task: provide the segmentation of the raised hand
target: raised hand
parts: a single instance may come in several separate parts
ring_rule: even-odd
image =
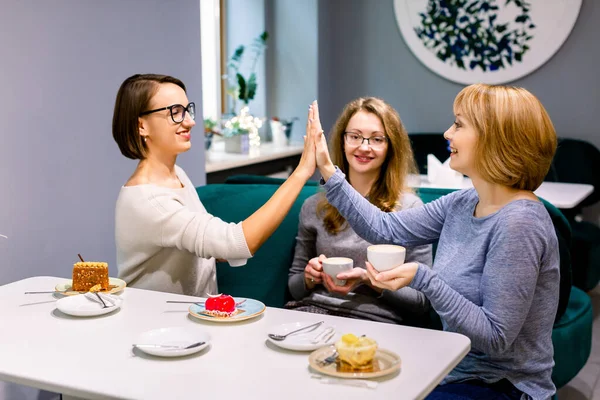
[[[331,160],[327,146],[327,142],[321,125],[318,105],[316,101],[310,106],[313,110],[313,116],[317,130],[312,132],[316,135],[315,142],[316,148],[316,162],[320,172],[324,179],[324,180],[328,180],[331,175],[335,172],[335,168]]]
[[[414,262],[406,263],[387,271],[379,272],[368,262],[366,262],[367,270],[367,274],[373,286],[394,291],[406,286],[413,280],[418,268],[418,264]]]
[[[302,155],[298,165],[295,171],[296,174],[301,174],[304,180],[308,180],[314,173],[316,168],[316,148],[315,141],[317,138],[317,133],[321,128],[319,122],[318,127],[315,122],[313,105],[317,103],[315,100],[309,107],[306,130],[306,136],[304,136],[304,147]]]

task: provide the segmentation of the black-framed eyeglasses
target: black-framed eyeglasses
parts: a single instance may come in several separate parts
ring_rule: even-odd
[[[366,139],[368,146],[374,149],[380,149],[386,146],[387,141],[387,137],[383,136],[372,136],[368,138],[363,137],[361,134],[353,132],[345,132],[344,137],[345,135],[345,140],[348,145],[357,147],[362,145]]]
[[[174,123],[180,123],[184,121],[186,113],[187,112],[190,116],[192,120],[195,120],[195,102],[190,102],[187,107],[180,104],[176,104],[169,106],[147,111],[140,113],[140,117],[146,115],[160,111],[166,110],[170,110],[170,115]]]

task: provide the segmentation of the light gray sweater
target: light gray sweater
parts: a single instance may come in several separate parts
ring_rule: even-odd
[[[306,288],[304,278],[304,270],[309,260],[322,254],[328,257],[347,257],[353,259],[355,267],[365,268],[367,248],[372,244],[360,238],[350,226],[335,235],[325,230],[322,218],[317,215],[316,207],[318,202],[325,193],[319,193],[306,199],[301,209],[299,225],[293,262],[290,269],[288,285],[293,298],[340,313],[382,322],[401,323],[411,317],[420,316],[429,310],[429,302],[421,292],[408,287],[395,291],[384,290],[381,295],[367,286],[359,287],[345,296],[329,293],[321,284],[311,291]],[[431,245],[407,248],[406,260],[431,265],[432,261]],[[403,209],[422,206],[423,204],[419,197],[407,192],[400,197],[398,209]]]
[[[241,224],[227,223],[209,214],[201,203],[194,186],[183,170],[176,165],[176,174],[184,187],[177,189],[166,188],[150,184],[122,187],[117,200],[115,217],[116,226],[115,235],[116,239],[118,275],[132,287],[204,297],[217,292],[215,261],[213,257],[230,260],[230,265],[242,265],[252,256],[246,244]]]
[[[472,189],[454,192],[424,206],[394,213],[383,213],[358,194],[346,181],[343,173],[338,170],[325,184],[328,201],[337,208],[359,235],[368,241],[413,246],[432,242],[439,238],[435,261],[432,269],[420,264],[410,286],[423,292],[442,319],[445,330],[463,334],[470,338],[473,349],[443,381],[450,382],[473,378],[493,382],[506,378],[517,388],[534,399],[548,399],[555,393],[555,387],[551,379],[553,359],[552,329],[557,310],[559,294],[559,261],[558,242],[550,216],[541,202],[529,200],[519,200],[511,202],[495,213],[481,218],[474,217],[474,211],[479,199],[476,191]]]

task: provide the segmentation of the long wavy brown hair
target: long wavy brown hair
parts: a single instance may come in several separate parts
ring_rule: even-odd
[[[394,108],[381,99],[373,97],[357,98],[348,103],[337,120],[330,134],[329,148],[332,161],[345,174],[347,180],[349,175],[349,165],[344,153],[344,133],[351,118],[359,111],[364,111],[376,115],[382,123],[388,142],[386,157],[381,167],[379,177],[372,187],[367,195],[370,202],[382,210],[388,212],[398,209],[398,202],[401,192],[412,192],[407,185],[407,174],[417,172],[410,140],[398,114]],[[317,205],[316,213],[323,218],[324,228],[330,233],[334,235],[347,228],[346,220],[341,216],[337,209],[327,202],[323,193]]]

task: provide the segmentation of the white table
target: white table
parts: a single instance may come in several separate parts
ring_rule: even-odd
[[[574,208],[590,194],[594,191],[593,185],[585,184],[564,183],[554,182],[543,182],[540,186],[534,193],[538,196],[546,200],[558,208],[565,209]],[[432,183],[428,181],[427,175],[411,175],[409,178],[409,186],[413,188],[459,189],[471,188],[473,185],[471,179],[464,177],[460,185],[447,185],[442,182]]]
[[[124,300],[121,310],[101,317],[89,318],[68,317],[55,309],[55,300],[52,294],[24,295],[25,291],[51,290],[64,279],[51,277],[35,277],[0,286],[0,319],[2,326],[0,345],[0,380],[12,382],[83,398],[179,399],[201,397],[207,399],[270,399],[279,398],[304,400],[314,393],[325,399],[421,399],[470,351],[470,339],[458,334],[272,308],[268,308],[261,317],[234,324],[211,323],[188,316],[186,304],[166,304],[166,299],[193,299],[186,296],[128,288],[121,294]],[[286,351],[272,345],[265,340],[269,326],[295,321],[310,322],[322,320],[337,327],[338,332],[354,332],[375,338],[381,347],[397,353],[402,359],[401,371],[390,376],[377,379],[380,383],[376,389],[322,384],[311,378],[307,353]],[[139,334],[147,330],[169,326],[183,326],[209,332],[212,337],[211,346],[194,355],[181,358],[163,359],[132,352],[131,345]]]

